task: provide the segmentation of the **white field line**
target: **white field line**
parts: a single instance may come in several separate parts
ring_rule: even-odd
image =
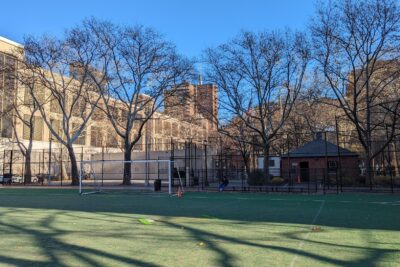
[[[320,214],[323,209],[325,202],[324,200],[323,202],[321,202],[320,206],[311,223],[311,228],[315,227],[315,224]],[[311,231],[309,231],[306,235],[304,239],[300,242],[297,248],[297,250],[301,250],[304,245],[304,240],[307,240]],[[296,254],[293,258],[291,262],[290,267],[293,267],[298,257],[298,254]]]

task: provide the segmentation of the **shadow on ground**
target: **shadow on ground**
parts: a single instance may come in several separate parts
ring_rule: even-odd
[[[60,254],[65,254],[86,266],[99,266],[98,256],[117,265],[152,266],[164,265],[156,260],[150,262],[140,259],[140,255],[122,256],[109,249],[96,249],[64,241],[59,237],[74,232],[54,226],[58,216],[70,216],[78,221],[82,219],[87,220],[95,219],[82,213],[76,214],[69,211],[111,214],[102,221],[109,224],[119,224],[123,232],[124,224],[123,219],[132,214],[144,214],[162,217],[162,224],[173,229],[184,231],[185,235],[203,244],[207,250],[212,251],[214,258],[210,265],[227,266],[247,265],[240,263],[240,256],[225,249],[223,244],[228,244],[281,252],[291,260],[295,255],[325,264],[344,266],[377,266],[381,260],[389,258],[399,259],[400,243],[386,242],[379,242],[369,235],[369,231],[378,230],[400,231],[400,208],[395,197],[391,196],[301,196],[265,195],[253,197],[248,194],[207,195],[203,194],[189,194],[182,199],[172,198],[162,195],[95,195],[82,197],[72,193],[60,193],[53,190],[33,193],[18,191],[0,192],[0,232],[28,236],[35,245],[42,247],[47,260],[33,260],[17,255],[0,255],[0,263],[21,266],[33,265],[44,266],[72,266],[64,261]],[[317,251],[307,251],[298,246],[290,247],[278,246],[255,240],[248,240],[225,234],[207,230],[170,220],[175,217],[198,218],[214,218],[219,221],[230,220],[237,224],[260,223],[293,224],[293,228],[289,231],[280,234],[281,238],[299,244],[305,243],[330,249],[346,249],[360,251],[363,256],[355,259],[341,259],[339,254],[334,257],[325,256]],[[314,217],[322,202],[327,204],[315,222],[323,227],[336,227],[365,230],[365,246],[361,246],[331,243],[324,241],[318,241],[307,238],[307,233]],[[41,217],[37,227],[29,227],[24,224],[13,223],[5,218],[21,212],[20,208],[44,211],[49,210],[49,213]],[[381,248],[381,244],[391,246],[396,249]],[[296,261],[289,261],[296,267]],[[99,235],[106,234],[99,231]]]

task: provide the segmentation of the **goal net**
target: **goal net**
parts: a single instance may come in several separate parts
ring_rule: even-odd
[[[79,193],[82,195],[102,192],[119,191],[133,191],[137,192],[158,189],[162,191],[168,190],[168,194],[173,194],[176,190],[172,180],[173,161],[163,159],[165,160],[134,160],[130,161],[118,160],[89,160],[80,162],[79,185]],[[130,170],[131,175],[130,184],[125,186],[124,179],[124,169]]]

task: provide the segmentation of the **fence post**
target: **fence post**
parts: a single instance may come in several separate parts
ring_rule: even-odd
[[[43,171],[43,175],[42,173],[41,177],[44,177],[45,167],[45,149],[43,149],[42,153],[42,157]]]
[[[324,195],[325,193],[325,189],[326,179],[328,179],[328,190],[329,188],[329,184],[328,165],[329,165],[328,163],[328,159],[327,142],[327,133],[325,130],[324,134],[325,148],[325,154],[326,164],[325,168],[324,183]]]
[[[26,159],[27,158],[23,157],[21,169],[22,171],[22,177],[24,185],[26,185],[25,172],[25,163]],[[32,159],[31,161],[30,165],[31,164],[30,168],[32,169]],[[31,183],[32,181],[32,171],[31,173]]]
[[[13,155],[14,151],[12,150],[11,149],[11,154],[10,158],[11,156],[10,161],[10,170],[11,176],[10,174],[11,178],[11,182],[12,184],[13,170]]]
[[[337,143],[338,162],[339,171],[340,187],[340,192],[343,192],[342,185],[342,168],[341,157],[340,146],[340,142],[339,133],[340,135],[338,123],[337,116],[335,116],[336,135]],[[338,181],[337,182],[338,184]]]
[[[391,193],[395,192],[394,191],[393,184],[393,178],[391,162],[390,143],[386,146],[388,146],[388,156],[389,170],[391,182]],[[386,129],[387,139],[389,139],[388,126],[389,125],[386,125]]]
[[[337,191],[336,189],[337,193],[338,195],[339,193],[339,188],[338,173],[338,169],[336,169],[336,187]]]
[[[61,177],[60,176],[61,183],[61,187],[63,184],[63,150],[61,146],[60,151],[60,171]]]
[[[102,155],[101,159],[102,158],[101,173],[102,188],[104,185],[104,144],[102,147]]]
[[[50,137],[49,144],[49,151],[48,168],[48,184],[51,178],[51,165],[52,149],[52,137]],[[41,176],[42,178],[42,184],[43,186],[44,176]]]
[[[317,168],[315,168],[314,171],[314,175],[315,179],[314,177],[315,182],[314,180],[315,184],[315,193],[319,192],[318,191],[318,185],[317,172]]]

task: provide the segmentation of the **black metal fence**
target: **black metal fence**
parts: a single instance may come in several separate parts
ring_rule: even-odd
[[[275,166],[269,168],[270,172],[266,178],[262,171],[260,144],[255,141],[248,152],[247,162],[242,158],[239,150],[225,147],[224,143],[219,139],[212,140],[207,143],[195,143],[190,140],[183,142],[175,142],[172,138],[171,142],[160,144],[150,144],[139,147],[132,154],[132,160],[170,160],[174,162],[171,168],[172,186],[184,186],[191,190],[205,190],[214,191],[219,190],[222,182],[227,179],[230,183],[223,190],[254,192],[289,192],[312,193],[336,193],[349,191],[382,192],[400,192],[400,156],[398,152],[400,145],[400,140],[394,139],[374,157],[368,175],[365,165],[366,158],[362,148],[355,140],[353,135],[340,132],[327,132],[319,135],[324,144],[320,150],[311,150],[304,155],[295,154],[297,150],[316,140],[315,134],[279,135],[271,146],[270,154],[280,160]],[[71,184],[70,160],[66,149],[60,148],[50,149],[36,149],[32,151],[30,167],[32,175],[30,181],[26,181],[26,161],[20,151],[6,149],[0,152],[0,184],[64,186]],[[118,184],[122,179],[122,164],[117,172],[110,174],[104,166],[109,160],[124,160],[121,150],[116,149],[77,147],[75,153],[79,169],[81,161],[95,160],[104,162],[101,168],[96,171],[96,179],[103,184]],[[167,180],[167,167],[153,164],[132,166],[132,184],[150,186],[157,179]],[[379,148],[386,140],[374,140],[374,146]],[[353,152],[353,156],[348,157],[343,149]],[[332,155],[332,149],[336,151]]]

